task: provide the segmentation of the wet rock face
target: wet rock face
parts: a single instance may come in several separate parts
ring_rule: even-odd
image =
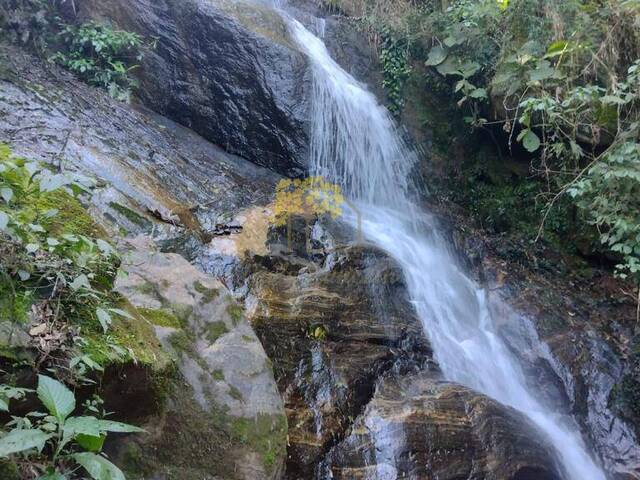
[[[174,360],[177,370],[173,377],[165,379],[165,394],[155,400],[162,402],[158,413],[143,421],[150,434],[136,436],[114,446],[112,453],[129,473],[129,478],[179,478],[187,480],[209,478],[214,474],[230,480],[266,480],[279,478],[284,461],[286,440],[286,421],[282,401],[276,386],[271,365],[257,337],[244,317],[243,311],[220,282],[202,273],[177,254],[159,253],[149,239],[139,237],[126,243],[124,273],[117,281],[116,290],[127,298],[153,327],[164,349]],[[135,377],[127,380],[125,375],[119,393],[125,398],[138,381]]]
[[[533,386],[545,385],[540,391],[540,398],[546,400],[548,406],[556,411],[570,413],[580,425],[583,437],[601,463],[604,470],[611,478],[627,480],[640,478],[640,419],[638,404],[640,397],[639,338],[634,335],[636,305],[634,301],[620,301],[620,290],[615,280],[605,272],[593,271],[593,278],[567,277],[567,265],[552,252],[550,258],[563,269],[564,274],[552,269],[523,268],[515,262],[506,262],[495,254],[506,247],[504,237],[489,242],[477,241],[482,236],[472,233],[467,237],[458,230],[456,239],[462,256],[466,255],[470,268],[490,290],[493,305],[509,303],[516,311],[498,311],[497,315],[505,320],[501,332],[520,358]],[[513,317],[523,315],[529,318],[534,332],[514,331],[514,325],[523,323]]]
[[[351,422],[371,398],[376,380],[382,373],[393,369],[399,373],[430,363],[430,350],[420,324],[408,300],[401,271],[385,253],[371,246],[339,244],[333,252],[321,254],[313,260],[295,255],[257,255],[247,261],[249,294],[247,301],[247,314],[274,365],[278,386],[283,395],[289,423],[289,443],[286,478],[295,479],[323,478],[314,476],[315,469],[325,452],[344,435]]]
[[[146,109],[123,104],[110,99],[104,91],[87,86],[67,73],[18,49],[0,44],[0,138],[10,145],[15,154],[41,161],[66,171],[78,171],[99,181],[93,193],[91,213],[113,233],[123,235],[155,232],[158,237],[174,238],[190,231],[207,235],[228,216],[249,205],[269,203],[279,176],[246,160],[227,153],[191,131]]]
[[[77,3],[80,18],[114,22],[122,28],[138,32],[148,40],[157,39],[157,47],[147,51],[137,72],[141,84],[137,93],[145,105],[195,131],[228,151],[289,176],[299,176],[306,170],[308,90],[310,81],[306,57],[295,48],[288,38],[287,27],[276,12],[258,3],[229,0],[85,0]]]
[[[442,381],[427,372],[400,377],[384,378],[364,412],[356,421],[349,435],[331,450],[322,466],[322,478],[381,480],[404,478],[427,480],[456,480],[461,479],[486,480],[556,480],[562,478],[555,469],[553,455],[533,426],[523,415],[488,398],[457,384]]]

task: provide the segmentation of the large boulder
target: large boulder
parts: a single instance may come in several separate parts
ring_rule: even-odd
[[[113,22],[122,28],[139,33],[148,40],[155,39],[156,48],[147,50],[137,73],[141,83],[137,93],[144,104],[195,131],[228,151],[289,176],[300,176],[305,170],[307,146],[308,92],[310,81],[307,59],[289,39],[286,23],[274,9],[260,3],[230,0],[83,0],[76,3],[79,18]]]
[[[120,402],[118,410],[137,424],[143,424],[149,433],[130,437],[110,447],[111,454],[128,473],[128,478],[178,478],[186,480],[221,478],[228,480],[263,480],[280,478],[285,456],[287,433],[287,424],[282,401],[276,386],[271,365],[258,339],[244,316],[242,307],[235,303],[221,283],[199,271],[179,255],[158,252],[149,238],[139,237],[126,243],[123,265],[123,275],[119,275],[115,288],[137,309],[138,314],[152,326],[165,352],[173,359],[176,370],[173,375],[163,377],[164,393],[151,398],[136,398],[131,392],[139,391],[140,375],[122,374],[114,381],[107,382],[107,406]],[[155,408],[144,408],[155,403]]]
[[[348,436],[330,452],[322,467],[322,478],[333,478],[337,480],[383,480],[401,478],[424,480],[558,480],[562,478],[557,469],[553,452],[532,424],[521,414],[463,386],[439,380],[431,373],[420,373],[403,377],[390,376],[381,382],[372,400],[354,424]]]

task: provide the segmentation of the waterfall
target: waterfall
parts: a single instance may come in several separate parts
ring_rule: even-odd
[[[403,268],[410,295],[432,346],[435,357],[447,379],[466,385],[524,413],[544,432],[555,450],[569,480],[604,480],[605,476],[589,455],[574,423],[565,417],[547,410],[526,385],[525,376],[517,360],[497,332],[496,321],[488,309],[486,293],[465,275],[425,214],[412,201],[409,192],[409,175],[416,161],[416,155],[402,140],[391,117],[370,92],[332,60],[323,42],[297,21],[284,14],[297,45],[309,56],[314,71],[311,128],[311,170],[314,175],[320,175],[340,185],[345,193],[361,210],[363,231],[368,240],[386,250]]]

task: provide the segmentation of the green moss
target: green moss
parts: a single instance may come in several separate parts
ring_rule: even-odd
[[[235,387],[231,385],[230,386],[229,395],[236,400],[241,401],[245,400],[244,399],[242,393]]]
[[[0,320],[8,320],[14,323],[25,324],[29,319],[28,315],[33,301],[33,292],[27,291],[19,291],[14,293],[12,289],[4,284],[0,284]]]
[[[212,378],[217,381],[224,381],[224,374],[222,370],[220,369],[215,369],[217,370],[213,370],[211,373]]]
[[[105,230],[97,224],[89,214],[86,208],[81,204],[79,200],[63,190],[57,190],[55,191],[38,196],[34,204],[26,207],[26,213],[40,219],[41,223],[51,234],[55,236],[67,233],[83,235],[96,238],[107,238],[108,236]],[[50,218],[44,218],[43,213],[56,209],[58,213]]]
[[[219,295],[219,290],[214,288],[209,288],[203,285],[199,280],[194,283],[194,287],[196,291],[203,295],[202,301],[205,303],[209,303],[216,299]]]
[[[195,339],[185,331],[179,331],[172,333],[169,337],[169,342],[176,352],[181,353],[185,353],[192,357],[198,356],[197,355],[194,344]]]
[[[158,326],[175,328],[178,329],[183,326],[180,320],[174,315],[166,310],[160,309],[142,308],[138,308],[138,311],[142,316],[144,318],[154,325]]]
[[[151,229],[153,225],[151,221],[132,210],[127,207],[115,202],[110,202],[109,205],[111,208],[123,216],[132,223],[146,230]]]
[[[284,455],[286,446],[287,428],[287,423],[285,415],[271,415],[259,414],[255,419],[239,418],[233,418],[231,425],[231,433],[233,438],[243,444],[245,444],[262,456],[266,472],[271,472],[277,458]]]
[[[234,302],[228,305],[226,310],[235,325],[237,325],[242,318],[244,309],[239,305]]]
[[[21,480],[22,477],[20,475],[17,467],[15,463],[11,461],[7,460],[0,460],[0,478],[4,480]]]
[[[210,323],[205,326],[205,336],[210,343],[214,343],[217,339],[228,332],[226,324],[222,321],[218,321]]]
[[[119,298],[115,306],[128,312],[132,318],[128,318],[114,315],[112,324],[109,331],[112,342],[133,353],[136,361],[144,365],[149,365],[155,370],[161,370],[171,363],[171,357],[166,353],[156,335],[153,327],[141,312],[124,299]],[[114,362],[113,348],[108,344],[109,337],[104,336],[99,330],[95,333],[86,334],[87,345],[83,349],[84,353],[89,354],[94,361],[104,365]]]

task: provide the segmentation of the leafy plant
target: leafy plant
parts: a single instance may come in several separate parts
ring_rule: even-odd
[[[135,62],[139,62],[142,58],[141,47],[143,43],[142,37],[135,33],[113,29],[111,26],[89,22],[78,26],[74,25],[66,25],[58,35],[62,40],[66,48],[53,55],[51,59],[68,69],[90,84],[106,88],[112,97],[129,102],[132,89],[137,86],[137,81],[130,73],[139,66]]]
[[[121,470],[100,453],[106,437],[109,432],[125,433],[144,432],[140,428],[120,422],[111,421],[91,415],[71,416],[76,409],[76,398],[72,391],[58,381],[47,376],[39,375],[36,393],[47,412],[31,412],[23,417],[14,417],[6,426],[7,430],[0,438],[0,457],[20,461],[26,460],[39,470],[40,480],[49,479],[62,480],[72,478],[78,467],[83,468],[90,477],[97,480],[124,480],[124,475]],[[13,389],[3,384],[0,389],[22,395],[28,391],[24,389]]]
[[[89,382],[87,371],[101,369],[99,363],[85,352],[88,342],[79,331],[94,338],[102,337],[101,342],[110,349],[113,358],[127,359],[132,355],[106,334],[114,316],[125,317],[130,315],[116,305],[111,290],[119,262],[118,256],[111,245],[99,237],[99,230],[75,197],[91,189],[92,182],[83,176],[57,173],[36,163],[12,156],[8,147],[0,145],[0,280],[0,310],[5,318],[15,323],[26,323],[28,319],[35,324],[31,337],[36,340],[35,348],[40,351],[40,360],[69,372],[76,379]],[[36,339],[46,335],[57,339],[43,345]]]

